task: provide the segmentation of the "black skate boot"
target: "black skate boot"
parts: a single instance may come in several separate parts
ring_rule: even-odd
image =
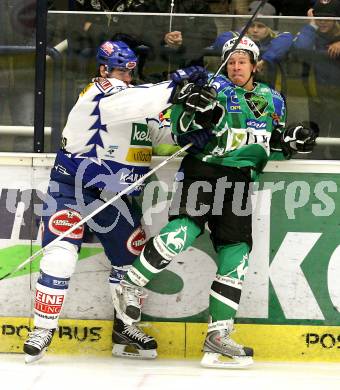
[[[245,347],[235,342],[230,336],[233,330],[233,320],[228,320],[226,321],[219,321],[209,324],[208,330],[203,349],[204,355],[201,361],[201,365],[204,367],[229,368],[242,368],[253,364],[253,348]]]
[[[25,353],[25,363],[31,363],[42,358],[47,348],[51,343],[52,339],[55,329],[48,329],[35,327],[33,331],[29,333],[29,335],[23,346],[23,350]]]
[[[114,345],[113,344],[112,355],[120,357],[129,357],[141,359],[153,359],[157,357],[157,344],[156,340],[152,337],[147,335],[140,329],[137,326],[124,324],[122,320],[117,317],[114,322],[112,338]]]

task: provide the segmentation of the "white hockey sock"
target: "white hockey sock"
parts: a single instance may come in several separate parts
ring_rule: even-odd
[[[59,316],[67,293],[69,281],[70,278],[59,278],[51,276],[41,272],[40,276],[37,282],[36,287],[34,305],[34,326],[50,329],[57,329]]]

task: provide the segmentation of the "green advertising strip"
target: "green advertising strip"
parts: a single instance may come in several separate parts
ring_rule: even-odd
[[[28,258],[36,251],[40,250],[41,246],[19,245],[16,245],[0,249],[0,269],[1,275],[6,274],[14,269],[18,266]],[[29,264],[23,268],[19,271],[9,276],[9,278],[19,277],[31,273],[39,272],[39,267],[40,261],[42,256],[39,256]],[[79,255],[79,260],[83,260],[98,253],[104,252],[102,248],[82,248],[82,249]]]

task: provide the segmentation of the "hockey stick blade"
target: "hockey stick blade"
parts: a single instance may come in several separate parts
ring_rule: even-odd
[[[245,35],[251,25],[259,12],[262,8],[267,2],[269,0],[262,0],[258,5],[258,6],[255,11],[251,17],[248,21],[230,50],[232,52],[237,46]],[[227,57],[221,64],[220,66],[215,73],[211,78],[208,83],[209,86],[211,86],[216,78],[221,72],[225,67],[227,62]]]
[[[113,203],[124,195],[128,193],[133,189],[141,184],[149,177],[165,165],[171,160],[180,155],[192,146],[192,143],[189,143],[173,154],[167,158],[143,176],[126,188],[110,199],[91,213],[82,219],[76,224],[52,241],[44,247],[40,249],[27,259],[11,271],[4,275],[5,276],[0,277],[0,281],[15,273],[19,271],[26,265],[30,263],[37,257],[42,254],[45,249],[60,241],[89,220],[108,206]]]

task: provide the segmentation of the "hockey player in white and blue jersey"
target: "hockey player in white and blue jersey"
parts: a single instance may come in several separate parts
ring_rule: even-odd
[[[57,154],[44,206],[44,231],[42,243],[44,247],[99,206],[116,192],[121,191],[147,173],[151,162],[152,146],[158,143],[168,143],[171,138],[169,128],[159,128],[157,120],[151,119],[171,105],[171,98],[183,80],[205,83],[206,72],[195,67],[176,72],[172,80],[153,85],[132,86],[132,73],[138,62],[137,55],[122,41],[106,41],[100,47],[97,54],[98,76],[81,93],[77,102],[69,114],[62,136],[62,147]],[[65,238],[46,249],[40,264],[40,275],[36,285],[34,311],[34,329],[24,344],[27,363],[39,359],[51,342],[67,292],[70,278],[74,272],[85,229],[82,225]],[[120,200],[107,207],[87,223],[103,245],[105,253],[113,266],[109,280],[111,293],[123,278],[136,256],[140,254],[146,240],[144,232],[140,224],[140,215],[130,198],[123,196]],[[113,355],[147,358],[156,358],[156,341],[141,331],[137,326],[125,325],[120,317],[116,315],[113,331]],[[131,289],[130,302],[137,302],[144,297],[141,292]],[[137,349],[135,353],[125,351],[125,345],[132,345]],[[131,195],[137,195],[143,189],[139,186]]]

